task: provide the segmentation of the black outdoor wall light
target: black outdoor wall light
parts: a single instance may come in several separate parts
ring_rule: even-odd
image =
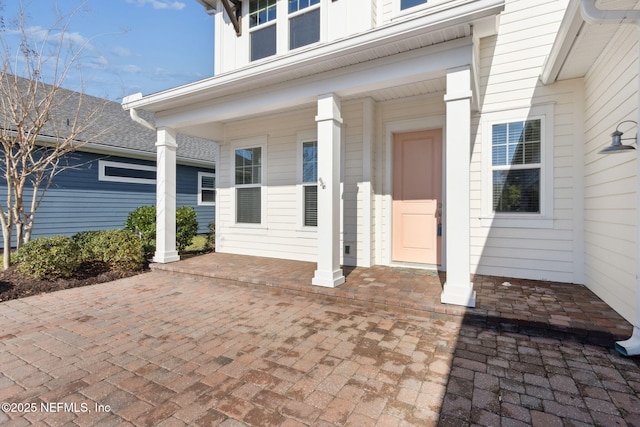
[[[618,129],[622,124],[627,123],[633,123],[637,126],[637,122],[632,120],[626,120],[619,123],[616,127],[615,131],[611,134],[612,140],[611,145],[598,152],[601,154],[607,154],[627,152],[631,150],[635,150],[634,146],[622,144],[621,140],[637,140],[637,136],[632,138],[622,138],[623,133]]]

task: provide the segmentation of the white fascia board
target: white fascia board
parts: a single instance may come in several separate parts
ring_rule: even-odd
[[[451,8],[410,20],[394,22],[346,39],[317,46],[255,65],[251,65],[242,69],[146,96],[140,99],[123,104],[124,109],[138,108],[154,112],[160,111],[210,99],[216,96],[216,89],[222,87],[235,89],[236,93],[241,93],[245,82],[276,73],[285,73],[304,67],[308,67],[358,52],[364,49],[369,49],[428,33],[445,29],[456,25],[469,24],[492,15],[498,15],[504,8],[504,0],[477,0],[464,3],[454,2]]]
[[[226,97],[156,114],[156,122],[158,126],[182,128],[212,121],[222,121],[257,115],[314,103],[320,94],[334,93],[342,98],[366,93],[381,88],[412,83],[445,74],[446,69],[472,64],[472,38],[468,37],[364,63],[314,76],[296,80],[291,83],[277,85],[231,97]]]
[[[540,78],[541,82],[546,85],[553,83],[556,81],[579,34],[585,23],[580,12],[580,0],[571,0],[568,6],[562,21],[552,48],[543,66]]]

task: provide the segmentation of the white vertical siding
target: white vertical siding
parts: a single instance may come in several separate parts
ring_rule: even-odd
[[[583,227],[577,210],[581,209],[581,199],[576,196],[580,181],[575,179],[575,140],[582,106],[576,93],[581,90],[580,82],[569,82],[545,88],[539,81],[541,68],[554,40],[567,3],[563,0],[551,0],[535,2],[524,0],[506,1],[505,9],[501,16],[498,35],[481,40],[480,59],[480,71],[481,113],[474,118],[475,131],[471,167],[471,256],[472,272],[493,275],[581,283],[581,256],[575,256],[574,229]],[[483,141],[483,113],[507,111],[536,105],[552,105],[553,117],[552,141],[547,141],[547,149],[553,148],[553,163],[550,175],[553,183],[553,207],[543,228],[532,224],[512,224],[508,227],[483,219],[482,202],[483,192],[489,195],[491,189],[482,185],[482,168],[483,150],[491,148],[491,141]]]
[[[597,153],[611,142],[610,134],[620,121],[637,119],[638,42],[637,29],[633,26],[626,26],[621,29],[611,41],[605,52],[585,77],[585,164],[584,168],[585,200],[585,273],[587,286],[629,321],[633,321],[635,305],[636,236],[637,219],[636,210],[636,154],[602,155]],[[626,133],[625,137],[635,134],[636,130],[632,123],[630,127],[619,129]]]

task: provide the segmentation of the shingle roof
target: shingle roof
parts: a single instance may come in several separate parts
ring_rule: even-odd
[[[155,154],[156,132],[141,125],[132,120],[128,111],[125,111],[119,103],[64,89],[59,89],[58,95],[62,101],[57,103],[56,110],[52,112],[52,118],[39,134],[45,136],[54,137],[64,131],[67,121],[72,122],[78,113],[78,105],[81,105],[80,116],[84,117],[94,111],[99,111],[91,130],[86,136],[80,135],[78,140],[100,146],[106,150],[110,148],[134,150],[144,153]],[[213,163],[215,154],[214,144],[210,141],[185,135],[178,135],[177,140],[178,148],[177,153],[178,159],[209,162]],[[153,114],[145,111],[138,111],[141,117],[153,124],[154,120]],[[2,123],[5,128],[11,127],[11,123]],[[24,79],[19,79],[25,85],[29,82]]]

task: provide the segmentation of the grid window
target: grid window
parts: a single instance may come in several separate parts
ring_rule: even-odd
[[[249,22],[250,28],[257,26],[276,19],[276,0],[251,0],[250,3]]]
[[[239,149],[235,150],[235,171],[236,197],[236,223],[261,224],[261,192],[262,170],[262,147],[252,147],[254,148]]]
[[[303,9],[320,3],[320,0],[289,0],[288,7],[289,13],[293,13]]]
[[[492,203],[494,212],[521,213],[540,213],[541,151],[541,119],[530,120],[496,124],[492,125],[492,183],[493,199]]]
[[[249,19],[251,31],[250,38],[250,59],[253,61],[275,55],[276,51],[276,39],[277,35],[275,22],[276,18],[276,0],[250,0],[250,6]],[[262,25],[270,22],[274,23],[267,25]]]
[[[289,20],[289,49],[294,49],[320,41],[320,6],[314,7],[313,6],[319,5],[319,0],[289,0],[288,6],[291,16]]]
[[[313,227],[317,226],[317,174],[318,170],[317,157],[317,141],[303,142],[302,149],[302,173],[303,199],[303,213],[304,211],[303,225]]]

